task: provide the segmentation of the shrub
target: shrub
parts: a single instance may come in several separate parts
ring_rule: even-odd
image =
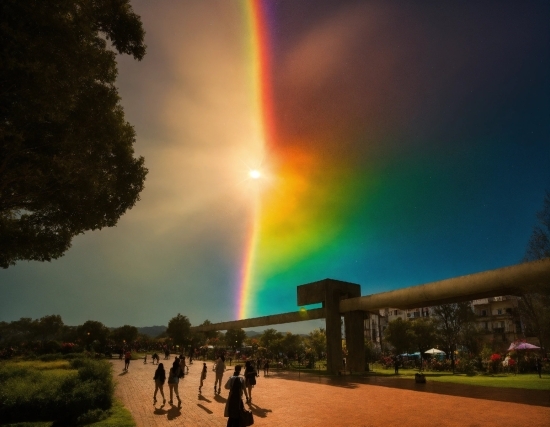
[[[107,416],[105,412],[112,406],[114,387],[111,375],[111,368],[108,362],[81,358],[70,360],[70,369],[57,369],[57,363],[53,365],[55,369],[46,369],[29,367],[26,361],[24,366],[13,365],[0,367],[0,423],[7,422],[13,422],[47,420],[55,420],[62,425],[73,425],[90,420],[100,420]]]

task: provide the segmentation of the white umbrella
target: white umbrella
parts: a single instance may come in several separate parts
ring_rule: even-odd
[[[426,354],[430,354],[432,355],[437,354],[447,354],[443,351],[435,348],[433,348],[423,352]]]

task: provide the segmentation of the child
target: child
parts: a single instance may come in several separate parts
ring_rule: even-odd
[[[201,394],[201,390],[203,385],[204,380],[206,379],[207,371],[207,367],[206,363],[203,363],[203,368],[201,373],[199,390],[199,394]]]

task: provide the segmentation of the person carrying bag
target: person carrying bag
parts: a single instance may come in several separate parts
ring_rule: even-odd
[[[243,378],[239,376],[241,370],[241,366],[237,365],[233,376],[229,378],[224,388],[231,390],[230,391],[225,407],[224,416],[228,418],[227,427],[238,427],[249,426],[254,423],[252,412],[245,410],[241,395],[244,393],[248,401],[248,397]]]

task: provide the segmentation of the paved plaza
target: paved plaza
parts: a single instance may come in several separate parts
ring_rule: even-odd
[[[358,377],[354,376],[330,377],[280,372],[274,372],[264,379],[263,372],[253,390],[252,410],[255,418],[255,427],[366,426],[424,426],[428,425],[472,427],[503,426],[550,427],[550,391],[542,391],[466,386],[454,384],[430,382],[426,384],[415,384],[413,380],[382,377]],[[159,404],[153,405],[154,382],[153,377],[156,365],[133,360],[128,373],[122,372],[124,361],[112,360],[116,385],[116,395],[132,413],[138,427],[191,426],[201,426],[224,427],[227,421],[223,414],[228,391],[224,389],[219,397],[214,395],[213,385],[215,376],[212,370],[213,361],[207,361],[208,371],[202,395],[197,394],[202,362],[197,360],[190,366],[189,373],[180,383],[181,408],[168,405],[168,385],[164,386],[167,403],[161,408],[162,399],[158,396]],[[173,361],[173,355],[170,360],[162,361],[167,372]],[[223,383],[234,372],[229,365]]]

